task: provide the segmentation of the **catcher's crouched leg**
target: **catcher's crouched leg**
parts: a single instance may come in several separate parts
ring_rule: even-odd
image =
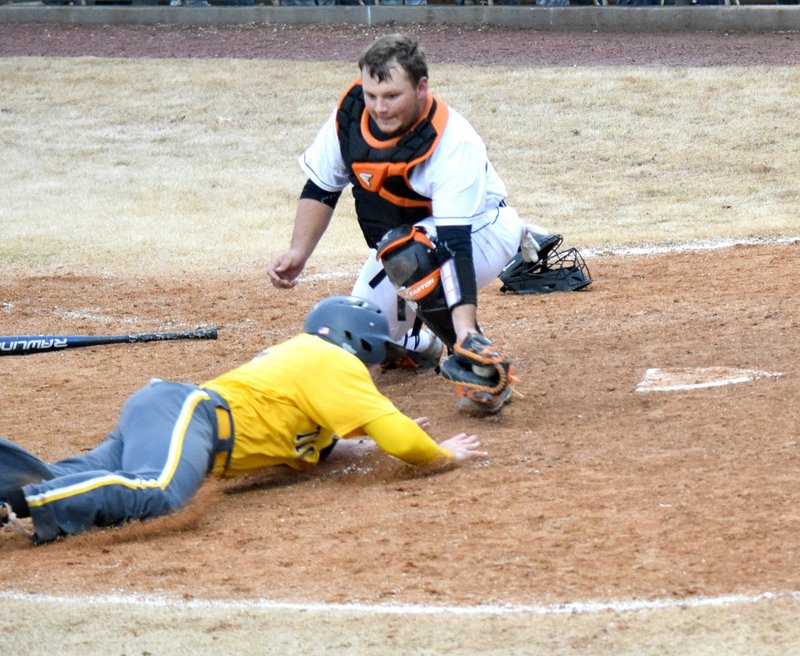
[[[481,416],[498,413],[511,399],[512,395],[513,367],[507,354],[482,334],[472,333],[453,346],[453,353],[440,363],[440,374],[453,384],[459,400],[459,410],[468,415]]]

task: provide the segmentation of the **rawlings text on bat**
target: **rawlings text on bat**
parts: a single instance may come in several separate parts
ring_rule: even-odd
[[[188,331],[183,331],[148,333],[136,333],[124,335],[34,335],[0,336],[0,356],[13,355],[25,355],[74,348],[123,343],[132,343],[158,341],[192,339],[217,339],[217,330],[215,326],[211,326]]]

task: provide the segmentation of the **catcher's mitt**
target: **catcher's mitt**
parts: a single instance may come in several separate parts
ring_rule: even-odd
[[[472,333],[453,346],[454,353],[440,363],[440,372],[443,377],[455,385],[458,396],[465,396],[477,403],[484,404],[494,403],[501,397],[507,397],[509,385],[513,380],[513,370],[510,357],[500,348],[483,335]]]

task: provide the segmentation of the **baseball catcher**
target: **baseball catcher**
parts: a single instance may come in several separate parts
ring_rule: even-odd
[[[392,338],[407,350],[402,364],[438,366],[446,347],[449,354],[438,370],[455,386],[461,410],[471,414],[497,413],[511,397],[509,383],[512,379],[511,358],[482,331],[478,323],[478,290],[493,281],[520,248],[536,251],[536,237],[507,201],[507,188],[490,161],[483,140],[465,117],[430,91],[426,54],[415,39],[395,33],[375,40],[358,59],[359,78],[347,89],[299,161],[307,179],[298,202],[290,248],[274,258],[268,270],[273,286],[292,288],[329,224],[342,190],[351,186],[360,229],[370,251],[351,292],[379,306],[388,319]]]

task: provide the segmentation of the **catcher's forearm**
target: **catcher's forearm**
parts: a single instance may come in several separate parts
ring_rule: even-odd
[[[477,307],[473,304],[465,304],[454,307],[451,313],[453,324],[457,338],[457,342],[461,342],[470,332],[476,332],[477,322]]]
[[[444,248],[450,255],[454,271],[454,289],[449,290],[445,284],[445,294],[449,308],[454,308],[463,304],[470,305],[477,305],[478,289],[473,257],[471,227],[469,225],[437,226],[437,239],[442,243]]]
[[[333,208],[319,201],[308,199],[300,199],[298,203],[291,242],[291,250],[304,255],[306,260],[310,257],[330,223],[333,213]]]

